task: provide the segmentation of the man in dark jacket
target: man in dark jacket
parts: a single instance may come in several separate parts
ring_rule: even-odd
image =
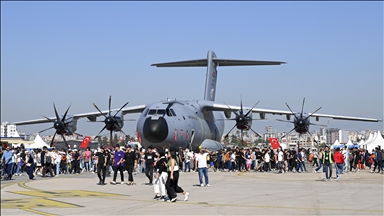
[[[375,165],[373,171],[375,171],[377,165],[378,167],[378,173],[383,173],[382,166],[382,157],[383,157],[381,152],[379,148],[377,146],[375,149]]]

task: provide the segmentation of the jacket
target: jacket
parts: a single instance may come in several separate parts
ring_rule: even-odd
[[[340,151],[336,151],[333,156],[333,158],[336,164],[343,164],[344,162],[344,158]]]

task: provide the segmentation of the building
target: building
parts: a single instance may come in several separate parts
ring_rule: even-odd
[[[20,137],[16,129],[16,125],[8,123],[9,122],[2,122],[1,127],[1,132],[0,136],[5,138],[6,137]]]
[[[336,140],[339,140],[339,130],[341,129],[335,128],[330,128],[326,130],[326,136],[327,134],[326,143],[327,145],[331,145],[335,143]]]
[[[339,130],[339,139],[338,139],[341,144],[346,144],[349,140],[349,131],[347,130]]]

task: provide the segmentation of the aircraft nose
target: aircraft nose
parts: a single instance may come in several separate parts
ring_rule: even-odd
[[[147,118],[144,123],[143,130],[143,132],[144,138],[150,142],[155,143],[159,143],[163,141],[167,138],[168,132],[168,127],[167,123],[165,119],[160,117],[160,118],[156,120],[152,120],[151,118]]]

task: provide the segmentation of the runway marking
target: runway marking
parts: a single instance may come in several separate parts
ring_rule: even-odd
[[[33,209],[23,208],[22,210],[36,214],[47,216],[56,216],[55,214],[51,214],[46,212],[40,211]]]
[[[34,198],[10,199],[1,199],[1,208],[8,209],[20,209],[29,212],[41,215],[50,216],[55,214],[52,214],[34,209],[35,208],[78,208],[83,206],[78,205],[55,200],[49,198],[56,198],[93,197],[103,197],[128,196],[121,194],[116,194],[99,192],[80,190],[54,190],[48,191],[30,187],[26,185],[26,182],[19,182],[18,185],[22,188],[29,190],[27,191],[8,191],[8,192],[21,195],[26,195]],[[2,185],[2,188],[12,185],[17,183],[10,183],[6,185]]]
[[[15,184],[17,184],[17,182],[13,182],[11,183],[7,183],[1,184],[1,189],[3,189],[9,186],[11,186]]]
[[[24,209],[39,208],[73,208],[80,207],[80,206],[63,202],[61,202],[53,200],[41,198],[24,198],[22,199],[1,199],[1,208],[17,209],[21,209],[26,210]]]
[[[77,198],[84,197],[97,197],[118,196],[122,196],[124,195],[117,194],[113,194],[98,192],[89,191],[81,190],[53,190],[51,191],[9,191],[12,193],[23,195],[38,197],[47,198],[72,198],[79,197]]]
[[[118,196],[126,196],[128,195],[118,194],[106,193],[102,192],[98,192],[82,190],[52,190],[46,191],[48,190],[42,190],[30,187],[25,184],[25,182],[21,182],[20,184],[19,182],[19,186],[25,189],[31,190],[33,191],[9,191],[12,193],[23,195],[38,197],[47,198],[65,198],[72,197],[70,198],[77,197],[99,197]]]

